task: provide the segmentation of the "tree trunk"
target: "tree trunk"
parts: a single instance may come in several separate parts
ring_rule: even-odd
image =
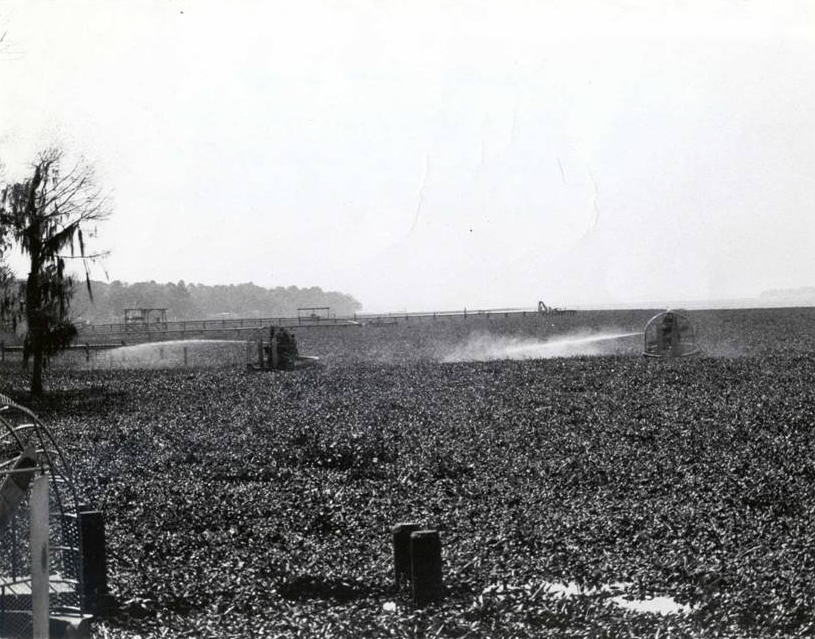
[[[29,352],[33,357],[33,363],[30,390],[31,394],[35,396],[41,395],[43,391],[42,381],[44,324],[41,293],[40,288],[40,271],[41,265],[38,258],[40,245],[38,238],[31,248],[30,271],[28,277],[26,289],[26,313],[28,325]]]
[[[42,348],[34,348],[32,374],[30,388],[30,393],[35,396],[41,396],[43,391],[42,378],[43,357]]]

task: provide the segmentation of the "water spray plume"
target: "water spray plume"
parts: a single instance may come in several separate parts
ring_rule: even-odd
[[[99,352],[91,363],[91,368],[173,368],[191,364],[207,366],[244,363],[246,359],[246,341],[238,340],[215,340],[191,339],[157,342],[150,342],[117,348],[107,351]]]
[[[611,354],[622,351],[629,350],[621,340],[634,337],[641,337],[642,333],[638,332],[607,332],[585,335],[556,336],[546,340],[523,339],[485,334],[471,336],[467,341],[441,357],[443,362],[477,361],[508,359],[516,360]]]

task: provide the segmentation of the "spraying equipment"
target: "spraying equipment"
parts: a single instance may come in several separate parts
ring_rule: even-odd
[[[696,334],[693,324],[686,316],[674,310],[668,310],[654,316],[646,325],[644,333],[644,346],[643,355],[650,357],[670,358],[691,356],[699,352],[696,340]]]
[[[538,302],[538,313],[542,315],[571,315],[576,314],[577,311],[573,309],[565,309],[548,306],[542,300]]]
[[[249,365],[250,370],[297,370],[313,366],[320,366],[319,357],[300,355],[294,334],[284,328],[278,328],[271,326],[269,330],[269,341],[265,344],[262,339],[258,344],[258,362],[257,366]]]

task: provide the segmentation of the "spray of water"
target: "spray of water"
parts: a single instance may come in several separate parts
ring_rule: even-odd
[[[90,362],[90,368],[112,369],[155,368],[171,368],[187,366],[217,366],[239,364],[244,364],[247,356],[246,342],[238,340],[212,340],[192,339],[138,344],[94,353]]]
[[[632,337],[641,337],[641,332],[604,331],[590,334],[575,334],[564,336],[557,336],[543,341],[526,338],[518,338],[488,334],[475,334],[462,344],[443,354],[440,359],[445,362],[480,361],[503,359],[535,359],[578,356],[611,354],[632,351]]]

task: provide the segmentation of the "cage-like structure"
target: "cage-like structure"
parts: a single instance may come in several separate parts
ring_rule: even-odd
[[[669,358],[693,356],[699,352],[696,337],[696,332],[692,322],[684,315],[672,309],[655,315],[646,325],[644,335],[644,346],[643,355],[650,357]]]
[[[299,325],[318,324],[323,323],[331,319],[330,307],[302,307],[297,309]]]
[[[167,308],[128,308],[124,310],[124,332],[142,332],[154,328],[167,329]]]
[[[32,544],[37,535],[32,532],[32,522],[41,519],[43,529],[47,518],[47,530],[36,533],[47,538],[47,557],[33,555],[46,569],[47,597],[47,611],[53,635],[61,634],[56,628],[74,627],[86,617],[83,584],[83,568],[80,507],[70,469],[58,445],[46,427],[31,411],[0,393],[0,550],[0,637],[28,638],[34,635],[35,584],[33,576],[37,569],[32,563]],[[47,497],[39,508],[32,498],[32,486],[40,477],[47,478]],[[43,511],[47,499],[47,517]],[[31,512],[36,507],[41,514]]]

